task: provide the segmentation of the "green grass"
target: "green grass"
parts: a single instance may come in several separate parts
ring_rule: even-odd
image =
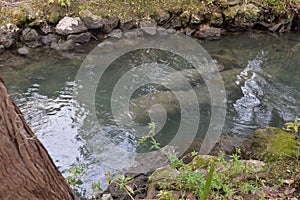
[[[49,21],[50,16],[53,12],[58,14],[59,18],[61,18],[66,15],[73,16],[78,16],[81,10],[88,10],[94,14],[104,17],[118,16],[122,20],[129,20],[133,18],[140,20],[149,19],[158,14],[161,10],[181,13],[183,12],[196,15],[208,14],[214,12],[219,12],[225,8],[220,8],[220,0],[202,0],[204,1],[196,0],[76,0],[70,1],[70,6],[67,6],[69,1],[65,0],[58,0],[64,4],[49,3],[42,0],[35,0],[37,1],[32,1],[21,3],[17,6],[4,6],[0,7],[0,26],[10,22],[18,24],[27,24],[31,21],[35,21],[39,22],[44,21]],[[280,15],[290,11],[292,7],[296,8],[296,4],[299,4],[300,0],[243,0],[244,2],[256,4],[261,10],[270,10],[276,14]],[[32,14],[31,9],[35,12],[33,17]]]

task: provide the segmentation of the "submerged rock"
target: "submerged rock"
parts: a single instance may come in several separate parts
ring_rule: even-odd
[[[51,48],[52,48],[59,51],[68,51],[74,49],[75,45],[73,40],[69,40],[65,41],[60,41],[56,43],[54,42],[51,43]]]
[[[274,161],[297,155],[297,150],[300,146],[299,142],[295,138],[295,136],[282,130],[283,129],[270,127],[256,130],[249,138],[244,141],[241,147],[242,153],[242,157],[248,159],[256,159],[266,161]]]
[[[87,27],[85,25],[79,17],[71,18],[73,17],[65,17],[61,20],[60,20],[56,27],[56,32],[61,35],[67,35],[72,34],[79,33],[87,31]]]
[[[199,30],[195,32],[194,36],[197,38],[202,39],[217,40],[221,38],[221,28],[210,27],[209,25],[205,24],[204,25],[200,25]]]
[[[51,45],[51,43],[57,43],[58,39],[58,37],[54,34],[50,34],[48,35],[42,36],[42,43],[46,45]]]
[[[188,91],[176,91],[172,92],[170,91],[166,91],[154,93],[150,93],[137,98],[132,100],[129,107],[131,113],[135,121],[141,124],[145,124],[151,121],[149,114],[157,116],[162,116],[166,113],[169,117],[170,116],[180,113],[184,109],[195,110],[195,106],[198,106],[202,104],[210,104],[210,99],[209,94],[206,86],[200,86]],[[191,97],[195,94],[197,99],[194,102]],[[159,106],[152,107],[155,105],[161,105]],[[178,97],[180,97],[180,104]],[[163,107],[164,109],[160,108]]]
[[[74,35],[74,34],[68,36],[67,39],[68,40],[72,40],[76,43],[86,43],[90,41],[91,37],[91,33],[87,32],[88,33],[82,33],[78,35]]]

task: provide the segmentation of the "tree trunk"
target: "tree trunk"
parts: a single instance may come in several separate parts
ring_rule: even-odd
[[[0,199],[7,199],[11,200],[26,199],[35,200],[50,199],[65,200],[74,199],[73,192],[59,171],[54,164],[47,151],[26,123],[18,107],[14,103],[9,95],[3,79],[0,77]]]

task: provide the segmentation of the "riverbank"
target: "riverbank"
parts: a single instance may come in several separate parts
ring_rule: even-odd
[[[223,149],[216,146],[215,151],[208,155],[200,155],[196,152],[187,153],[182,159],[170,156],[170,164],[157,169],[154,172],[146,174],[128,174],[107,178],[111,183],[106,191],[98,195],[98,199],[149,199],[172,200],[187,199],[191,200],[204,199],[241,199],[245,200],[260,199],[287,199],[294,200],[299,199],[300,195],[299,181],[300,181],[299,173],[300,167],[299,153],[300,141],[292,134],[286,132],[279,128],[268,127],[256,130],[250,137],[243,141],[240,148],[235,148],[232,146],[230,154],[226,154]],[[222,137],[219,142],[230,140],[232,142],[238,139],[231,137]],[[217,152],[224,152],[216,156]],[[207,185],[208,180],[210,185]]]
[[[60,16],[57,18],[53,15],[57,22],[48,20],[47,16],[39,18],[40,14],[33,18],[27,19],[24,21],[13,21],[17,26],[10,25],[6,28],[2,29],[1,36],[2,49],[18,48],[18,53],[23,55],[28,53],[33,48],[45,46],[62,51],[70,51],[87,42],[92,39],[101,40],[114,34],[136,27],[163,27],[186,33],[188,35],[203,39],[219,39],[227,32],[235,31],[260,30],[271,32],[297,31],[298,18],[291,19],[289,14],[285,15],[281,18],[274,17],[274,20],[267,20],[269,25],[252,22],[252,26],[241,27],[237,25],[240,15],[239,10],[243,8],[234,6],[242,6],[245,4],[240,1],[232,1],[228,2],[228,6],[221,9],[222,23],[218,25],[211,24],[211,18],[204,16],[198,22],[192,20],[196,14],[185,12],[188,10],[180,10],[176,13],[177,6],[174,1],[174,8],[169,4],[170,10],[162,10],[166,15],[165,21],[160,18],[156,18],[155,15],[148,17],[142,16],[143,9],[134,6],[142,4],[146,4],[150,2],[133,2],[132,7],[136,8],[135,12],[132,8],[117,6],[116,1],[110,2],[113,9],[112,12],[118,12],[122,13],[137,14],[136,18],[127,19],[127,17],[116,13],[109,15],[94,12],[92,8],[92,4],[101,6],[94,1],[90,1],[84,3],[82,8],[77,8],[72,4],[70,9],[62,7],[57,7]],[[272,171],[273,182],[269,181],[266,186],[260,185],[267,193],[268,199],[277,198],[299,198],[298,190],[299,177],[296,175],[299,171],[299,158],[294,155],[290,159],[280,160],[280,162],[273,163],[273,166],[281,166],[277,170],[283,174],[280,174],[276,171]],[[234,19],[226,22],[226,11],[233,9],[237,9]],[[223,55],[222,59],[228,61],[230,67],[237,65],[234,59],[225,59]],[[261,193],[254,194],[250,193],[247,197],[250,199],[258,198]],[[208,8],[213,8],[213,4],[217,4],[217,0],[211,3],[203,1]],[[49,9],[48,4],[41,4],[40,8],[46,11]],[[9,4],[4,8],[18,8],[17,4]],[[75,9],[82,10],[84,6],[88,7],[82,12],[76,13]],[[101,4],[104,13],[108,9],[105,4]],[[128,197],[126,191],[121,191],[121,195]],[[63,19],[67,11],[71,17]],[[25,12],[33,8],[34,6],[25,8]],[[65,26],[58,26],[59,22],[65,23]],[[137,187],[136,190],[141,191],[143,187]],[[183,13],[187,13],[187,19],[185,19]],[[27,15],[20,12],[20,16],[27,16]],[[284,13],[286,7],[282,6],[282,10]],[[277,47],[279,51],[283,52],[281,47]],[[270,11],[270,16],[273,16],[273,11]],[[124,5],[121,1],[118,5]],[[197,32],[203,36],[197,36]],[[186,5],[179,5],[184,8]],[[171,188],[177,185],[174,183]],[[71,28],[66,25],[71,24]],[[251,177],[246,176],[246,180]],[[186,193],[191,194],[191,190]],[[174,192],[178,197],[178,192]],[[251,9],[255,8],[251,5]],[[143,195],[147,195],[144,191]],[[14,11],[10,10],[11,14]],[[72,24],[77,24],[75,27]],[[192,199],[192,194],[189,199]],[[120,199],[119,196],[115,199]],[[79,16],[79,18],[74,17]]]
[[[157,0],[153,1],[141,1],[137,0],[123,1],[104,1],[100,0],[86,1],[74,1],[70,2],[70,6],[42,1],[21,0],[19,1],[0,1],[0,25],[3,25],[0,30],[0,53],[7,49],[15,47],[19,48],[25,47],[18,51],[21,54],[26,54],[29,48],[33,48],[45,45],[58,50],[65,51],[74,49],[76,45],[88,42],[92,39],[101,40],[109,35],[112,31],[123,31],[139,27],[161,27],[175,30],[196,38],[214,40],[219,39],[228,32],[236,32],[254,30],[259,30],[279,33],[299,30],[300,18],[299,16],[300,4],[298,0],[289,1],[265,0],[258,1],[230,0],[208,0],[204,1],[190,0],[183,1],[171,0],[161,2]],[[67,3],[69,1],[61,1]]]

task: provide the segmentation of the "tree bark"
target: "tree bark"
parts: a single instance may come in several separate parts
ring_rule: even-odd
[[[54,164],[43,145],[37,138],[27,124],[18,107],[14,103],[9,95],[3,79],[0,77],[0,199],[6,199],[13,200],[23,199],[38,200],[47,199],[67,200],[75,198],[73,192],[64,178]]]

